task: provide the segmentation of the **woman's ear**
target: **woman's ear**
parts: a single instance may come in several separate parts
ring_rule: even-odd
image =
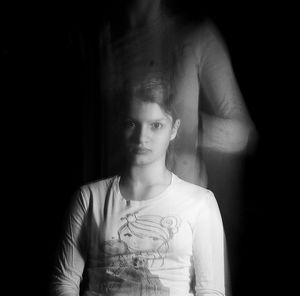
[[[177,119],[174,123],[172,128],[171,135],[170,139],[171,141],[176,138],[177,133],[180,126],[180,119]]]

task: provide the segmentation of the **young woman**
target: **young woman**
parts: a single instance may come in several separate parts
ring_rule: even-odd
[[[176,116],[168,83],[161,77],[147,77],[140,83],[131,88],[130,95],[124,99],[122,122],[123,128],[124,151],[126,158],[124,168],[119,175],[83,186],[76,196],[66,227],[66,234],[55,272],[53,287],[54,295],[61,296],[82,295],[86,296],[107,295],[225,295],[224,254],[224,242],[222,220],[213,192],[182,180],[166,168],[166,159],[169,147],[175,139],[181,122]],[[86,276],[87,287],[81,290],[80,284],[83,274]]]

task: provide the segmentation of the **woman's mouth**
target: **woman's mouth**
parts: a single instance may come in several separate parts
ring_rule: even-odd
[[[132,152],[135,154],[146,154],[150,152],[151,150],[147,148],[135,147],[133,149],[132,147]]]

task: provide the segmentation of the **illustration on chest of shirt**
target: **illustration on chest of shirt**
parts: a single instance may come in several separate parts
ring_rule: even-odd
[[[107,269],[106,273],[107,277],[103,283],[103,287],[106,292],[111,292],[122,291],[122,296],[127,291],[129,295],[135,295],[135,290],[138,295],[143,291],[142,295],[169,295],[169,289],[162,284],[158,276],[150,272],[150,270],[164,269],[165,257],[169,250],[169,244],[174,236],[178,232],[181,222],[179,218],[174,216],[163,217],[154,215],[141,215],[137,212],[133,212],[121,218],[122,223],[118,230],[118,238],[103,242],[103,252],[105,257]]]

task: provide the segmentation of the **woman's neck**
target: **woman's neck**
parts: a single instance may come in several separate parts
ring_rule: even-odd
[[[165,164],[158,163],[154,163],[149,165],[143,166],[133,166],[126,170],[126,173],[122,174],[123,176],[123,180],[127,183],[131,183],[129,184],[136,185],[147,186],[155,184],[166,183],[168,182],[168,177],[170,176],[170,172],[166,168]]]
[[[170,185],[172,178],[171,172],[167,169],[165,165],[157,164],[153,164],[145,166],[133,166],[129,169],[122,173],[119,185],[121,193],[125,199],[130,200],[146,200],[152,198],[156,196],[162,192]]]

